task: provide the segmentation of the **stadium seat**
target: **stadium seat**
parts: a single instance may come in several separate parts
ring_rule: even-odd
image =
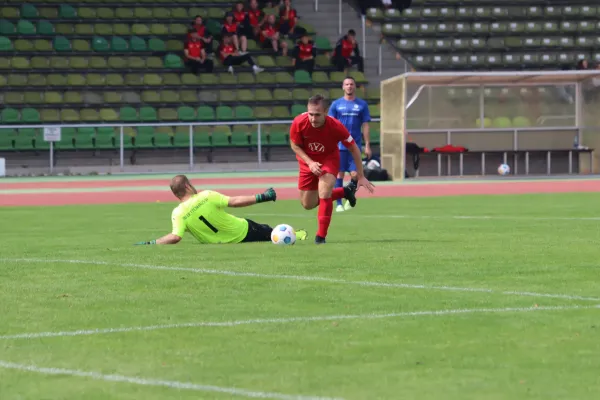
[[[236,74],[229,74],[219,60],[215,60],[215,73],[193,74],[185,69],[182,56],[189,20],[195,15],[203,15],[209,31],[215,36],[214,49],[219,44],[222,19],[231,4],[218,1],[169,6],[145,0],[135,2],[127,0],[120,8],[104,0],[89,0],[84,2],[48,0],[30,3],[11,1],[0,8],[0,69],[1,97],[5,105],[0,116],[1,124],[81,122],[85,123],[144,122],[248,121],[289,118],[305,107],[306,98],[318,90],[326,93],[340,82],[330,81],[329,72],[333,70],[327,51],[331,51],[331,44],[327,38],[315,34],[315,28],[301,19],[299,25],[312,34],[318,48],[315,70],[312,75],[304,71],[293,71],[291,57],[278,55],[258,45],[255,40],[248,40],[248,49],[258,63],[268,71],[255,75],[247,64],[236,69]],[[184,147],[189,146],[189,127],[132,128],[126,127],[124,143],[127,148]],[[238,146],[256,142],[258,125],[236,125],[232,127],[194,127],[194,147],[209,147]],[[90,127],[67,130],[60,151],[90,149],[115,150],[121,129]],[[14,130],[9,132],[19,138],[0,141],[0,148],[11,149],[15,144],[28,149],[48,149],[40,130],[25,131],[23,135]],[[263,141],[270,139],[269,131],[260,129]]]

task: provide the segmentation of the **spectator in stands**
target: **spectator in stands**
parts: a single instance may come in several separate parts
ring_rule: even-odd
[[[192,24],[192,28],[198,33],[200,39],[203,43],[203,49],[205,50],[206,54],[210,54],[214,53],[213,45],[212,41],[213,37],[210,34],[203,22],[203,18],[200,16],[196,16]],[[187,38],[188,42],[191,38],[189,33]]]
[[[308,71],[312,75],[314,69],[316,53],[316,48],[313,42],[307,33],[304,33],[301,38],[296,45],[294,52],[294,57],[292,61],[295,70],[304,70]]]
[[[265,14],[260,8],[257,0],[250,0],[249,4],[249,8],[247,14],[248,26],[250,27],[248,31],[248,38],[258,39],[260,34],[260,28],[266,21]],[[250,32],[252,33],[250,36]]]
[[[587,59],[582,59],[578,61],[576,68],[578,70],[587,70],[589,67],[589,63]]]
[[[212,60],[208,59],[204,47],[204,43],[198,33],[195,29],[189,29],[188,33],[189,39],[186,44],[184,49],[185,59],[185,63],[194,74],[198,74],[203,69],[205,72],[212,73],[214,65]]]
[[[345,71],[353,65],[357,65],[357,70],[364,73],[364,62],[362,57],[360,54],[355,31],[351,28],[343,37],[339,39],[334,50],[332,58],[332,62],[340,72]]]
[[[252,38],[252,31],[249,25],[248,20],[249,15],[247,10],[245,10],[244,3],[239,1],[234,4],[232,13],[233,15],[233,20],[238,24],[239,30],[239,34],[246,37],[248,39]]]
[[[287,56],[287,43],[282,40],[280,42],[280,35],[275,24],[276,23],[276,19],[275,15],[267,15],[266,21],[261,27],[260,35],[259,39],[264,49],[265,48],[271,48],[277,53],[279,52],[279,48],[281,48],[281,52],[283,56]]]
[[[282,36],[286,36],[293,37],[298,19],[296,10],[291,6],[291,0],[285,0],[283,6],[279,10],[279,32]]]
[[[234,74],[234,66],[238,66],[246,62],[250,64],[255,74],[263,71],[264,69],[257,65],[253,59],[249,54],[241,54],[235,47],[233,43],[233,34],[228,33],[223,35],[222,42],[219,48],[219,56],[222,64],[228,67],[228,72]]]
[[[225,19],[222,30],[222,35],[224,36],[228,34],[231,35],[233,45],[234,45],[236,50],[242,54],[246,54],[247,50],[247,37],[243,35],[242,29],[237,21],[235,21],[233,13],[229,12],[225,15]]]

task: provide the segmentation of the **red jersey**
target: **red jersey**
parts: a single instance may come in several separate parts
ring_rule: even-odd
[[[297,145],[302,147],[306,154],[312,159],[319,162],[322,160],[335,157],[339,157],[339,152],[338,143],[341,142],[346,148],[350,148],[355,142],[349,132],[340,121],[327,115],[323,126],[319,128],[314,128],[310,123],[308,113],[302,113],[293,120],[290,130],[290,140]],[[303,162],[301,158],[297,156],[298,161]]]
[[[238,23],[234,21],[232,24],[228,24],[226,21],[223,25],[223,32],[232,33],[237,33],[238,27]]]
[[[196,31],[200,37],[205,37],[206,33],[206,26],[203,24],[199,25],[194,25],[194,27],[193,27]]]
[[[257,26],[260,22],[262,19],[262,11],[259,9],[249,9],[248,14],[249,22],[251,26]]]
[[[190,58],[191,57],[200,57],[203,46],[202,42],[200,40],[196,41],[188,41],[186,44],[186,49],[188,50]]]
[[[236,22],[239,24],[240,24],[244,23],[246,19],[247,13],[246,11],[235,11],[234,10],[233,15],[234,22]]]
[[[301,42],[296,46],[297,48],[297,56],[302,60],[315,56],[315,49],[313,44],[311,40],[309,43],[305,44]]]
[[[260,35],[260,42],[264,41],[268,37],[272,37],[277,31],[277,30],[274,25],[271,24],[267,22],[268,23],[263,24],[261,28]],[[266,36],[264,33],[262,32],[266,32]]]
[[[336,47],[336,53],[339,48],[342,57],[347,58],[351,57],[352,54],[355,48],[355,44],[349,40],[348,40],[346,36],[344,36],[338,43]]]
[[[287,12],[285,8],[282,8],[280,12],[280,24],[283,24],[284,22],[288,22],[290,28],[294,28],[296,20],[297,14],[296,10],[292,8],[288,11]],[[288,18],[287,21],[283,18],[287,15]]]
[[[235,53],[235,48],[234,46],[230,44],[228,45],[222,44],[219,49],[219,57],[222,63],[226,57]],[[222,54],[225,53],[224,55]]]

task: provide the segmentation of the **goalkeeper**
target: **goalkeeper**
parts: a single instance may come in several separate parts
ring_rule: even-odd
[[[265,224],[259,224],[249,219],[239,218],[228,213],[224,209],[228,207],[244,207],[268,201],[276,201],[276,192],[271,188],[260,194],[248,196],[237,196],[229,197],[214,191],[205,190],[198,193],[185,175],[177,175],[171,181],[170,187],[173,193],[182,202],[172,211],[172,232],[160,238],[154,240],[136,243],[136,245],[173,244],[180,242],[186,230],[201,243],[210,244],[256,242],[262,242],[271,241],[271,233],[273,228]],[[307,236],[306,230],[297,230],[296,234],[298,240],[305,240]]]

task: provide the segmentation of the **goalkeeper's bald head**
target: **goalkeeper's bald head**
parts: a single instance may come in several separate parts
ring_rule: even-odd
[[[178,175],[173,177],[170,184],[170,187],[173,193],[177,198],[181,200],[189,196],[198,193],[194,187],[189,180],[186,175]]]

